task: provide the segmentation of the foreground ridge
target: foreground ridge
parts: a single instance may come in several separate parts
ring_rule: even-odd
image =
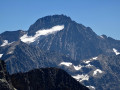
[[[55,68],[43,68],[32,70],[28,72],[24,73],[20,73],[14,74],[10,76],[6,71],[6,69],[5,65],[3,61],[0,61],[0,73],[1,71],[0,76],[0,90],[17,90],[15,89],[20,90],[89,90],[89,89],[81,84],[71,77],[68,73],[61,69]]]

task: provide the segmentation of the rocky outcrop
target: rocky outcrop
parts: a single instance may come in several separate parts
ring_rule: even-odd
[[[15,88],[17,88],[19,90],[89,90],[89,89],[82,85],[74,79],[67,73],[63,70],[56,68],[40,68],[42,69],[37,69],[24,73],[20,73],[12,75],[11,78],[13,84]]]
[[[37,69],[24,73],[18,73],[10,76],[6,71],[6,69],[4,61],[0,61],[0,90],[17,90],[15,89],[20,90],[89,90],[89,89],[81,84],[71,77],[68,73],[61,69],[55,68],[45,68]]]
[[[0,90],[15,90],[15,89],[12,85],[9,75],[6,70],[6,67],[4,61],[1,61],[0,59]]]

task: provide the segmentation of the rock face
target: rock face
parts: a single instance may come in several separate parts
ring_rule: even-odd
[[[40,39],[38,45],[39,47],[45,50],[50,50],[58,52],[63,53],[70,56],[73,60],[78,60],[91,57],[91,56],[95,56],[103,52],[101,51],[103,50],[99,49],[98,42],[99,40],[97,35],[93,32],[91,28],[83,26],[84,25],[79,24],[74,21],[72,21],[69,17],[62,15],[55,15],[53,16],[49,16],[39,19],[29,28],[28,33],[30,35],[34,35],[34,33],[38,30],[42,30],[40,29],[46,28],[44,29],[50,28],[57,25],[64,25],[64,29],[59,32],[55,34],[52,34],[43,38],[44,39]]]
[[[10,45],[8,45],[10,46],[5,48],[7,49],[3,49],[4,53],[4,56],[3,54],[2,58],[6,63],[8,72],[11,74],[19,72],[25,72],[31,70],[35,68],[48,67],[57,67],[60,62],[65,61],[69,61],[73,60],[65,55],[55,52],[49,51],[45,51],[41,50],[38,46],[32,46],[19,41],[14,43]]]
[[[114,56],[105,56],[103,55],[98,57],[98,61],[99,61],[102,68],[101,70],[103,71],[103,76],[102,74],[101,78],[97,77],[98,76],[100,75],[99,72],[97,76],[96,75],[96,79],[94,78],[92,82],[92,80],[91,78],[92,83],[93,81],[94,83],[95,81],[95,84],[99,87],[97,88],[96,89],[100,88],[99,89],[101,88],[101,89],[105,90],[103,89],[119,90],[120,88],[119,84],[120,86],[120,76],[119,72],[120,68],[120,55]]]
[[[48,29],[54,27],[52,26],[60,25],[64,25],[64,29],[54,34],[52,34],[48,35],[41,39],[41,37],[36,40],[38,42],[33,44],[36,44],[41,48],[45,50],[49,50],[58,52],[63,53],[70,56],[72,59],[77,61],[78,60],[87,59],[92,57],[97,56],[100,54],[110,54],[112,53],[112,49],[115,48],[120,50],[120,41],[118,41],[104,35],[103,36],[99,36],[95,33],[93,31],[90,27],[85,27],[84,25],[76,23],[76,22],[70,19],[71,18],[63,15],[55,15],[51,16],[47,16],[43,18],[38,19],[33,25],[31,25],[28,31],[28,35],[30,35],[34,36],[37,31],[44,29]]]
[[[0,90],[14,90],[13,86],[12,86],[10,78],[6,70],[6,67],[4,62],[0,60]]]
[[[18,41],[20,37],[26,33],[26,32],[22,30],[19,30],[15,31],[7,31],[1,34],[0,33],[0,38],[3,40],[8,40],[8,42],[11,42]]]
[[[120,55],[112,56],[100,55],[96,57],[95,57],[85,60],[84,60],[77,64],[76,65],[72,63],[72,64],[68,66],[68,65],[64,64],[68,62],[61,63],[62,67],[63,65],[64,70],[66,70],[78,81],[85,84],[87,86],[91,88],[92,86],[92,89],[99,90],[110,90],[108,89],[115,90],[119,90],[120,88],[119,83],[120,85],[120,77],[119,73],[120,69]],[[70,61],[69,63],[71,63]]]
[[[68,74],[64,71],[60,69],[54,68],[43,68],[34,70],[24,73],[20,73],[12,75],[11,78],[12,82],[16,89],[17,88],[19,90],[89,90],[89,89],[82,85],[74,79]]]

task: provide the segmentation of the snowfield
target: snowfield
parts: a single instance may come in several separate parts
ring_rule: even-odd
[[[41,35],[46,35],[53,34],[64,29],[64,25],[59,25],[55,26],[49,29],[38,30],[34,36],[29,36],[26,34],[24,35],[20,38],[22,42],[27,43],[28,43],[28,44],[33,42],[37,40]]]

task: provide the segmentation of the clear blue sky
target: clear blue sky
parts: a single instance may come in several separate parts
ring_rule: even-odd
[[[88,26],[92,28],[94,32],[96,32],[98,35],[105,34],[114,38],[120,40],[120,0],[0,0],[0,33],[4,32],[5,31],[12,31],[20,29],[27,30],[28,30],[29,26],[34,23],[37,19],[48,15],[60,14],[64,14],[71,17],[71,18],[77,22],[82,24],[86,26]]]

